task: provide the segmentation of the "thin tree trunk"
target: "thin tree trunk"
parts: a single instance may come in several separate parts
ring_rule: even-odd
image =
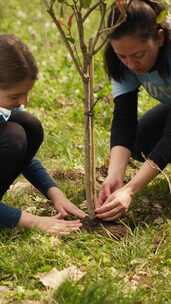
[[[93,60],[92,57],[87,67],[87,73],[88,77],[84,83],[85,99],[84,107],[85,111],[85,179],[86,197],[88,209],[88,212],[91,219],[95,218],[95,214],[94,210],[95,208],[96,192],[96,174],[95,169],[96,171],[95,160],[95,149],[94,136],[93,119],[93,115],[92,111],[94,102],[93,89]]]

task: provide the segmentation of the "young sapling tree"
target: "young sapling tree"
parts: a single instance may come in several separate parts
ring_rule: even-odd
[[[116,2],[122,13],[122,17],[118,22],[123,22],[126,16],[125,11],[127,3],[123,0],[114,1],[106,0],[43,0],[46,6],[47,12],[51,17],[56,27],[62,38],[62,39],[81,78],[84,90],[84,98],[85,130],[84,134],[85,144],[85,177],[86,199],[89,216],[92,220],[95,216],[96,184],[95,146],[94,139],[93,116],[93,112],[96,102],[94,99],[94,70],[93,63],[95,55],[100,51],[107,41],[107,37],[106,33],[114,28],[107,28],[106,21],[109,9],[113,6],[114,8]],[[93,19],[97,21],[90,34],[88,28],[89,22],[94,24]],[[65,17],[61,19],[61,10]]]

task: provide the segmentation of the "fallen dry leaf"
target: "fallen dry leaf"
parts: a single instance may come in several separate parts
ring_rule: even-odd
[[[10,291],[8,290],[10,289],[6,286],[0,286],[0,294],[3,293]]]
[[[126,284],[125,293],[129,292],[130,289],[135,290],[140,286],[143,286],[145,288],[149,288],[150,284],[150,278],[147,272],[145,271],[139,271],[136,273],[127,275],[126,277],[125,275],[124,281]]]
[[[85,199],[80,205],[79,207],[83,210],[86,210],[87,208],[87,201]]]
[[[55,268],[54,268],[49,272],[45,274],[43,273],[38,274],[37,276],[40,280],[42,284],[46,287],[53,288],[58,288],[64,281],[68,279],[69,280],[77,281],[81,279],[85,274],[85,272],[83,272],[75,266],[71,266],[67,268],[66,268],[61,271],[60,271]]]
[[[52,247],[54,248],[58,247],[61,242],[61,241],[57,236],[53,237],[55,236],[51,236],[51,239],[50,237]]]
[[[154,221],[153,223],[157,225],[162,225],[164,223],[164,219],[161,217],[157,217]]]
[[[0,286],[0,304],[5,304],[6,303],[5,299],[5,295],[9,290],[10,289],[6,286]]]
[[[31,186],[29,182],[16,182],[16,183],[11,185],[10,187],[10,191],[15,192],[17,193],[26,191],[30,190]]]

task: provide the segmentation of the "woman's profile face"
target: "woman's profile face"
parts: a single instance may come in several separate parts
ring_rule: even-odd
[[[147,40],[143,40],[139,38],[131,36],[125,36],[119,39],[115,39],[111,40],[111,44],[113,48],[114,51],[123,64],[128,67],[128,69],[137,74],[143,74],[147,72],[149,72],[156,62],[159,52],[160,47],[163,45],[164,37],[162,36],[164,36],[163,32],[159,33],[159,37],[155,40],[151,38]]]

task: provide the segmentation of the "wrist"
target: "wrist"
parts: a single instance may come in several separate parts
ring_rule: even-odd
[[[159,171],[158,170],[154,165],[154,168],[148,160],[147,160],[138,171],[134,177],[132,179],[126,186],[130,189],[131,189],[132,193],[135,194],[138,192],[146,185],[157,175]]]
[[[56,187],[51,187],[48,191],[47,196],[48,194],[48,198],[54,203],[57,203],[64,199],[65,197],[64,193],[58,188]]]
[[[19,227],[30,228],[30,229],[36,227],[37,225],[38,219],[39,217],[26,212],[27,211],[22,211],[21,216],[19,220],[18,225]]]
[[[125,186],[124,186],[130,194],[132,196],[134,196],[139,190],[138,185],[133,181],[128,182]]]
[[[133,196],[134,198],[135,192],[132,190],[134,189],[130,186],[132,185],[128,185],[128,184],[124,186],[121,188],[121,192],[122,190],[124,194],[125,192],[127,196],[128,194],[129,198],[130,196],[132,200]],[[120,190],[119,188],[118,192]]]

